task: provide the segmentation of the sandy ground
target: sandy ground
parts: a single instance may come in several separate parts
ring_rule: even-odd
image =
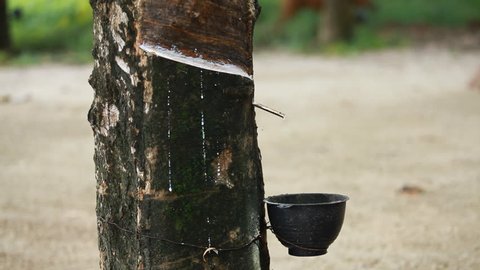
[[[346,220],[341,234],[325,256],[312,258],[288,257],[287,252],[270,234],[271,268],[276,270],[309,269],[480,269],[480,92],[467,90],[468,79],[480,65],[480,51],[464,52],[430,48],[415,50],[390,51],[342,58],[264,54],[255,56],[256,101],[287,113],[285,121],[259,110],[257,116],[267,195],[298,192],[333,192],[349,195]],[[0,269],[98,269],[95,217],[95,182],[93,172],[93,138],[85,116],[93,94],[87,82],[91,67],[47,65],[28,68],[0,68]],[[406,185],[416,188],[419,192],[406,194],[399,191]]]

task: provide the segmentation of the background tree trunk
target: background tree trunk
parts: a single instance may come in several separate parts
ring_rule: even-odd
[[[139,37],[142,27],[143,8],[152,0],[136,1],[132,0],[110,1],[91,0],[94,13],[94,69],[90,79],[95,95],[88,117],[94,132],[97,188],[97,212],[101,269],[269,269],[269,258],[266,244],[263,200],[263,183],[252,102],[254,91],[253,81],[245,77],[202,69],[149,54],[142,50]],[[243,9],[244,20],[255,21],[255,12]],[[243,33],[251,46],[247,48],[251,58],[252,28],[249,33]],[[203,254],[209,246],[220,252],[207,252],[204,261]],[[198,1],[192,0],[183,3],[195,5]],[[177,3],[172,0],[170,12]],[[247,7],[256,7],[251,0]]]
[[[0,50],[9,50],[11,44],[9,30],[9,26],[7,12],[7,5],[6,0],[0,0]]]
[[[341,41],[349,41],[353,36],[354,17],[353,10],[352,0],[325,0],[326,5],[325,8],[325,12],[322,20],[322,24],[320,28],[320,38],[321,42],[325,43],[329,43]]]

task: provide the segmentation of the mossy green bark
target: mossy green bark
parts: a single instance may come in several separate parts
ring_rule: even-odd
[[[266,244],[263,199],[263,184],[253,105],[254,86],[252,81],[243,77],[210,71],[149,55],[140,50],[137,42],[138,1],[91,1],[94,12],[95,45],[94,50],[95,65],[90,82],[95,91],[95,97],[88,116],[95,136],[95,157],[97,185],[97,212],[101,269],[268,269],[269,261]],[[204,260],[203,254],[208,247],[219,249],[218,255],[213,252],[208,253]],[[241,247],[237,250],[223,251],[221,250]],[[248,245],[257,236],[261,237]]]

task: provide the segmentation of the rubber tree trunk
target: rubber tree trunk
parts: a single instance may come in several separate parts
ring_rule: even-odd
[[[330,43],[342,41],[350,41],[353,36],[354,18],[352,0],[325,0],[325,12],[321,24],[319,36],[320,36],[320,41],[324,43]]]
[[[94,68],[90,79],[95,95],[88,117],[94,132],[97,191],[97,218],[101,269],[269,269],[269,258],[266,244],[263,200],[264,192],[253,105],[254,85],[248,73],[251,68],[251,40],[258,7],[253,0],[206,1],[194,0],[175,1],[91,0],[94,13]],[[215,6],[227,18],[233,17],[229,12],[244,14],[232,20],[218,23],[217,30],[228,32],[233,24],[246,24],[245,32],[236,34],[247,41],[243,48],[246,54],[226,65],[240,66],[242,76],[197,67],[192,65],[199,62],[208,67],[208,60],[203,53],[177,59],[173,61],[157,55],[161,47],[155,47],[155,41],[161,45],[170,42],[174,53],[187,51],[184,46],[188,40],[194,44],[202,31],[180,27],[180,20],[166,24],[166,18],[183,18],[191,26],[202,23],[202,18],[212,18],[212,14],[201,14],[210,10],[202,8],[204,3]],[[166,26],[182,33],[177,38],[189,38],[180,42],[162,30]],[[205,39],[222,44],[233,42],[225,32],[224,39]],[[191,13],[175,14],[190,7]],[[214,50],[220,55],[225,54],[221,47]],[[194,62],[196,56],[205,58]]]
[[[9,30],[9,26],[7,12],[7,5],[6,0],[0,0],[0,50],[9,50],[11,45]]]

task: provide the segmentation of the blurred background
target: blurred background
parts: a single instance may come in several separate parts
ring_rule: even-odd
[[[320,45],[317,38],[322,27],[322,16],[325,17],[325,7],[318,8],[319,3],[325,4],[328,0],[321,1],[315,0],[300,0],[294,1],[284,0],[264,0],[260,2],[263,7],[261,16],[256,25],[256,31],[255,42],[256,48],[275,47],[304,52],[318,52],[330,54],[354,53],[362,51],[404,47],[423,42],[434,42],[438,41],[451,42],[455,41],[455,35],[460,35],[466,39],[462,45],[468,47],[478,47],[478,35],[480,24],[480,0],[405,0],[401,1],[375,0],[370,1],[354,0],[354,19],[355,31],[351,42],[334,42]],[[288,17],[278,30],[278,25],[289,6],[291,10],[296,10],[295,15]],[[466,34],[476,35],[476,40],[470,39]],[[293,8],[295,2],[300,8]]]
[[[50,1],[38,0],[2,0],[2,2],[6,2],[7,10],[6,16],[9,22],[10,42],[10,52],[13,56],[9,56],[5,51],[0,53],[0,63],[7,64],[26,64],[37,63],[45,61],[56,61],[74,63],[86,63],[91,61],[92,33],[92,12],[88,1],[68,0],[63,1],[57,0]],[[2,32],[6,30],[1,29]]]
[[[260,3],[263,8],[255,29],[255,48],[260,51],[273,48],[297,52],[309,52],[333,54],[355,53],[370,50],[404,47],[421,42],[460,42],[459,46],[470,47],[478,47],[480,23],[480,0],[407,0],[399,1],[379,0],[363,1],[354,0],[355,32],[350,42],[332,42],[326,44],[318,41],[319,30],[322,26],[322,16],[325,12],[325,6],[319,8],[319,4],[329,0],[261,0]],[[10,26],[11,49],[15,54],[14,59],[9,59],[5,52],[0,53],[0,62],[27,63],[49,60],[83,63],[90,61],[90,52],[92,36],[92,13],[88,1],[68,0],[1,0],[7,3],[7,16]],[[455,35],[460,35],[463,39],[459,41]]]
[[[480,103],[480,0],[354,0],[349,12],[326,7],[327,0],[259,0],[263,10],[254,30],[256,100],[288,115],[284,121],[258,110],[259,141],[262,152],[266,195],[299,192],[325,192],[342,193],[350,196],[344,228],[327,255],[315,258],[294,258],[269,234],[273,269],[480,269]],[[92,68],[92,12],[88,1],[68,0],[0,0],[0,269],[98,269],[98,254],[96,241],[95,188],[92,132],[85,118],[94,94],[87,81]]]

